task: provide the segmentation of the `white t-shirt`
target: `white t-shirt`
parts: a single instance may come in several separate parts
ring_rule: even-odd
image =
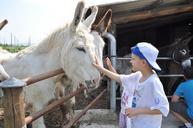
[[[123,90],[121,105],[121,112],[124,112],[124,109],[127,107],[131,107],[132,105],[132,100],[134,96],[136,99],[136,108],[150,108],[151,110],[158,109],[163,114],[157,115],[139,115],[134,117],[133,116],[131,121],[132,123],[132,128],[161,128],[162,116],[162,115],[167,116],[169,112],[169,104],[163,88],[163,86],[157,74],[153,74],[147,79],[143,82],[139,83],[139,81],[142,75],[140,72],[136,72],[129,75],[120,75],[121,82],[124,89]],[[126,102],[125,96],[126,97],[128,97]]]
[[[126,85],[123,81],[121,84],[122,84],[123,90],[121,98],[121,113],[124,114],[125,114],[125,109],[128,108],[132,107],[132,103],[133,95],[135,90],[135,86],[131,86],[133,85],[133,82],[127,82]],[[132,74],[127,75],[125,76],[129,77],[130,81],[136,81],[135,75],[134,73]],[[126,124],[127,122],[127,128],[131,128],[131,119],[127,117],[126,122],[127,120]],[[126,75],[121,75],[121,77],[124,76]],[[129,85],[130,84],[132,85]],[[132,87],[134,88],[131,88]]]

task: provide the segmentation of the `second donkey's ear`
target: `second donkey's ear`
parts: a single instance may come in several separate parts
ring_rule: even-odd
[[[87,10],[85,13],[85,15],[87,15],[89,11],[90,15],[88,17],[87,16],[83,22],[84,26],[85,24],[90,30],[91,28],[91,27],[95,20],[98,12],[98,7],[96,6],[94,6],[88,9]]]

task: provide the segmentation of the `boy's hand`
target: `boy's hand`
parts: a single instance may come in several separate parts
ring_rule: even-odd
[[[113,67],[111,62],[109,58],[107,57],[105,60],[106,65],[107,63],[107,68],[111,71],[115,73],[117,73],[117,72]]]
[[[105,60],[106,65],[107,63],[108,68],[111,68],[112,66],[110,59],[107,57]]]
[[[138,114],[138,109],[136,108],[129,108],[125,109],[125,112],[128,117],[132,117],[138,115],[139,113]]]
[[[93,63],[94,68],[95,67],[100,71],[102,67],[99,63],[99,62],[96,56],[95,59],[95,63]]]
[[[111,69],[110,71],[105,68],[98,63],[98,59],[96,58],[95,57],[96,61],[97,62],[93,63],[93,66],[97,68],[99,71],[100,72],[112,79],[120,83],[121,83],[121,81],[120,76],[115,72],[117,71],[113,72]]]

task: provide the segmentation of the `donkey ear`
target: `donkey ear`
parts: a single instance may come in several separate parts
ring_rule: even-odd
[[[77,6],[75,12],[73,20],[71,24],[71,27],[73,31],[76,31],[76,29],[81,21],[81,20],[83,17],[83,15],[85,4],[83,1],[80,1]]]
[[[90,8],[91,10],[88,9],[88,11],[91,11],[91,13],[83,22],[84,25],[87,26],[88,29],[90,30],[93,23],[94,23],[96,16],[98,12],[98,7],[96,6],[94,6]],[[87,14],[87,13],[88,12],[84,13]]]
[[[184,43],[182,44],[187,45],[193,40],[193,37],[191,33],[190,32],[188,33],[181,38],[180,41],[181,43],[178,44]]]
[[[186,39],[186,43],[188,46],[189,43],[193,41],[193,36],[191,35]]]

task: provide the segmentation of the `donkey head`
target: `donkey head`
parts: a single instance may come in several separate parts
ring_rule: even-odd
[[[97,34],[92,34],[91,31],[91,26],[94,21],[98,11],[98,8],[96,7],[93,8],[93,13],[85,20],[83,20],[84,8],[84,4],[85,3],[81,2],[77,5],[75,13],[74,18],[69,28],[68,36],[67,38],[68,40],[68,44],[65,44],[62,50],[61,56],[62,66],[64,70],[70,79],[75,83],[81,83],[85,85],[89,88],[94,88],[98,87],[100,79],[100,72],[94,67],[93,67],[92,63],[94,63],[96,58],[98,58],[101,65],[103,64],[102,61],[102,51],[104,46],[104,42],[102,38]]]
[[[193,37],[191,34],[188,34],[186,35],[180,39],[178,41],[177,39],[177,44],[178,44],[175,48],[173,52],[172,59],[173,57],[173,59],[176,63],[180,63],[182,66],[184,70],[187,67],[191,67],[190,52],[188,44],[192,41]]]

